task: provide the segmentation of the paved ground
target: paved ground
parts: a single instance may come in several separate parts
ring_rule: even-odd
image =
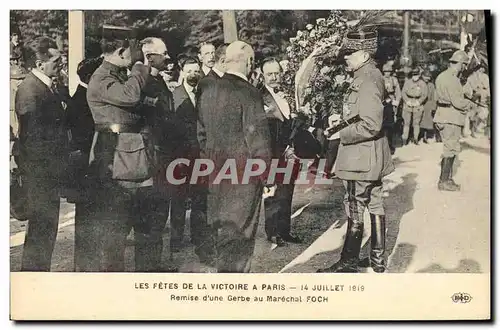
[[[484,138],[476,139],[468,138],[462,144],[463,149],[455,180],[462,185],[462,192],[439,192],[436,187],[439,171],[441,144],[422,144],[418,146],[410,145],[398,149],[394,157],[396,171],[387,178],[385,184],[388,196],[385,201],[388,223],[387,244],[389,259],[389,272],[400,273],[489,272],[490,220],[490,142]],[[319,268],[329,265],[338,259],[346,229],[346,222],[342,207],[343,187],[337,179],[332,186],[298,186],[294,198],[293,210],[296,214],[293,220],[293,231],[304,239],[304,243],[273,249],[266,240],[262,220],[258,229],[252,272],[314,272]],[[73,271],[74,210],[73,205],[62,202],[59,233],[53,259],[52,271]],[[11,271],[19,270],[23,242],[27,223],[11,219]],[[177,264],[183,272],[200,271],[192,247],[187,247],[180,253],[175,254],[171,257],[167,247],[164,252],[165,262]],[[127,250],[127,270],[133,271],[133,249],[131,245]],[[166,227],[165,242],[168,247],[169,232]]]

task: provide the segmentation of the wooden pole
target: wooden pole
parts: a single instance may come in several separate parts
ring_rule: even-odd
[[[79,63],[84,59],[85,53],[85,42],[84,15],[83,11],[70,10],[68,16],[68,30],[69,48],[68,61],[69,89],[70,95],[73,95],[79,83],[79,78],[77,74],[77,68]]]
[[[405,10],[404,15],[404,21],[403,42],[403,58],[405,59],[404,66],[404,71],[407,75],[409,73],[410,55],[409,51],[410,29],[410,12]]]
[[[222,13],[223,24],[224,38],[224,42],[226,43],[230,43],[235,41],[238,40],[237,26],[236,19],[236,14],[234,10],[223,10]]]

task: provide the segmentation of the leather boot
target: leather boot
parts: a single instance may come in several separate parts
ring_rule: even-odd
[[[386,263],[384,258],[385,250],[386,233],[385,216],[370,214],[371,224],[371,244],[370,263],[372,268],[375,272],[380,273],[385,272],[386,268]]]
[[[458,191],[459,189],[449,181],[450,175],[453,159],[449,157],[443,157],[441,163],[441,172],[440,179],[438,185],[438,189],[442,191]]]
[[[448,179],[449,183],[453,186],[458,190],[460,190],[460,185],[453,181],[455,180],[452,179],[453,175],[453,169],[454,163],[456,159],[456,156],[454,156],[450,158],[450,167],[448,175]]]
[[[386,263],[384,258],[386,237],[386,233],[385,216],[370,214],[371,224],[371,248],[370,257],[365,258],[359,262],[359,266],[364,268],[371,267],[375,272],[380,273],[385,272],[386,268]]]
[[[318,269],[318,273],[358,273],[359,254],[360,252],[363,234],[363,220],[359,221],[360,216],[356,213],[357,220],[352,219],[348,219],[348,226],[345,240],[340,260],[331,266],[325,269]]]

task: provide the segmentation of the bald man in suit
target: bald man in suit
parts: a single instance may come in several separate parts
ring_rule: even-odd
[[[225,273],[249,272],[255,243],[255,235],[259,221],[259,216],[265,181],[264,177],[256,177],[247,184],[234,184],[226,179],[217,184],[214,180],[217,173],[227,161],[235,160],[237,170],[243,170],[249,159],[260,159],[269,167],[271,156],[271,146],[268,127],[261,92],[248,82],[248,77],[253,69],[255,56],[252,47],[239,40],[229,45],[226,51],[227,71],[217,84],[203,93],[199,99],[198,134],[202,157],[213,161],[216,169],[209,179],[209,187],[207,217],[216,230],[215,245],[217,253],[216,264],[218,272]]]

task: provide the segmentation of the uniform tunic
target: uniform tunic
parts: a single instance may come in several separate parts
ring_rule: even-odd
[[[392,172],[394,168],[387,139],[381,131],[383,119],[383,100],[385,89],[383,76],[371,61],[354,72],[354,79],[345,100],[343,112],[343,118],[349,118],[358,114],[362,120],[340,131],[340,139],[341,143],[339,148],[336,169],[337,176],[344,181],[346,188],[345,204],[349,216],[352,209],[349,205],[355,198],[358,206],[358,211],[367,206],[372,214],[384,215],[382,200],[382,178]]]
[[[403,110],[403,118],[405,125],[409,125],[413,114],[413,125],[420,125],[422,118],[424,106],[422,105],[428,96],[428,91],[426,83],[420,79],[416,82],[411,79],[408,79],[403,86],[402,97],[404,101]]]
[[[163,207],[165,203],[152,188],[155,171],[154,142],[148,122],[148,114],[141,105],[143,94],[149,75],[149,68],[141,64],[134,65],[129,78],[124,69],[105,61],[95,72],[89,82],[87,98],[96,126],[96,132],[91,152],[90,169],[91,175],[94,179],[94,203],[92,215],[95,228],[95,243],[101,253],[96,257],[97,262],[88,269],[94,271],[124,271],[124,254],[126,238],[133,226],[135,235],[135,271],[150,271],[160,269],[159,258],[161,254],[161,233],[156,230],[157,219],[165,214]],[[114,127],[124,128],[115,131]]]
[[[440,74],[436,80],[436,88],[437,108],[434,120],[441,134],[443,142],[443,157],[451,157],[457,155],[460,151],[460,145],[459,141],[461,134],[462,127],[464,126],[466,114],[470,107],[470,102],[464,98],[464,90],[455,72],[450,68]]]

